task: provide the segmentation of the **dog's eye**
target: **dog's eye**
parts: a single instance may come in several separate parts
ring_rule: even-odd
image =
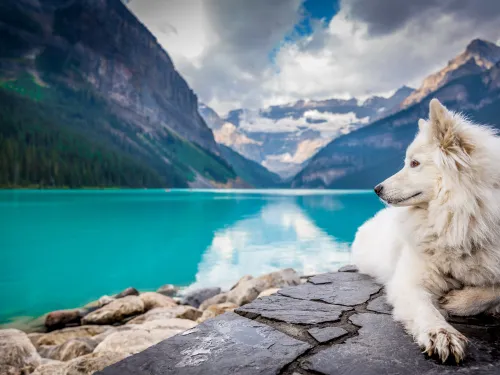
[[[413,168],[415,168],[419,166],[420,164],[421,163],[416,160],[412,160],[410,163],[410,167]]]

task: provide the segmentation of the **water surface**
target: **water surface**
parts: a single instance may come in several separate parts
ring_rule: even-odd
[[[305,275],[334,270],[350,261],[349,247],[357,228],[383,206],[371,192],[355,191],[259,190],[245,191],[116,190],[74,191],[0,191],[0,323],[22,316],[37,316],[52,310],[81,306],[106,294],[110,295],[130,286],[143,290],[153,290],[166,283],[188,286],[220,286],[227,289],[244,274],[259,275],[290,266]]]

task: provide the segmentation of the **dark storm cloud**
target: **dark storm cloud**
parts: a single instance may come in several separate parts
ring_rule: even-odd
[[[393,32],[405,26],[411,22],[415,22],[424,28],[431,21],[435,15],[448,15],[455,18],[459,21],[463,20],[474,23],[490,22],[498,18],[500,14],[500,0],[386,0],[344,0],[342,4],[349,8],[349,13],[353,20],[361,21],[367,24],[372,35],[379,35]]]

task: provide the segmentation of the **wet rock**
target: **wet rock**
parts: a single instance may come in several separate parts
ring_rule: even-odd
[[[296,271],[292,269],[286,269],[268,274],[242,282],[227,294],[227,302],[231,302],[241,306],[255,300],[262,291],[272,288],[279,288],[287,286],[294,286],[300,284],[300,278]]]
[[[143,301],[144,305],[144,311],[148,311],[155,308],[168,307],[176,307],[177,303],[171,298],[159,293],[153,292],[144,292],[146,293],[141,293],[139,297]]]
[[[95,349],[94,353],[105,352],[112,352],[121,353],[128,355],[138,353],[166,339],[184,331],[183,329],[154,328],[156,329],[134,329],[113,333],[104,339]]]
[[[280,290],[277,294],[303,300],[322,301],[327,303],[351,306],[364,303],[368,301],[371,295],[380,291],[382,286],[375,283],[372,279],[365,275],[356,273],[341,273],[337,272],[312,277],[307,284],[303,284],[296,287],[285,288]]]
[[[326,327],[324,328],[312,328],[308,330],[309,334],[320,343],[325,343],[335,339],[339,338],[348,334],[348,331],[340,327]]]
[[[80,324],[81,319],[82,311],[81,309],[72,309],[70,310],[62,310],[54,311],[50,313],[46,316],[45,322],[45,326],[50,330],[62,328],[68,325],[73,325]]]
[[[170,308],[156,308],[149,311],[144,314],[137,317],[126,323],[129,324],[140,324],[148,321],[162,319],[180,318],[181,319],[195,320],[199,318],[202,314],[202,312],[190,306],[177,306]]]
[[[125,296],[127,297],[120,298],[86,315],[82,320],[82,324],[97,324],[106,325],[120,322],[129,317],[140,314],[144,312],[144,302],[137,296]]]
[[[176,296],[179,290],[179,288],[171,284],[168,284],[161,286],[156,292],[166,296],[168,297],[172,297]]]
[[[227,297],[228,293],[222,293],[208,299],[205,301],[200,305],[199,309],[203,311],[210,306],[219,304],[224,303],[227,301]]]
[[[139,296],[140,293],[135,288],[131,287],[130,287],[128,288],[127,288],[121,292],[115,295],[114,298],[117,299],[129,296]]]
[[[186,294],[182,300],[181,304],[188,305],[198,308],[202,303],[208,299],[221,293],[221,289],[217,287],[211,288],[205,288],[194,290]]]
[[[13,372],[13,369],[24,369],[30,373],[29,369],[33,369],[39,366],[41,362],[41,358],[36,349],[26,334],[16,329],[4,329],[0,331],[0,367],[3,367],[4,371],[8,371]]]
[[[357,266],[353,265],[346,265],[340,268],[339,268],[338,272],[358,272],[358,270]]]
[[[376,298],[369,302],[367,306],[367,310],[373,311],[381,313],[391,314],[392,310],[392,305],[391,307],[388,303],[385,295],[383,295]]]
[[[60,361],[68,361],[77,357],[85,355],[91,353],[96,348],[97,344],[96,342],[89,338],[75,338],[69,340],[64,343],[59,345],[49,346],[41,346],[38,350],[42,357]]]
[[[197,327],[162,342],[138,354],[105,369],[100,375],[138,375],[137,368],[147,369],[147,375],[180,374],[184,375],[203,374],[226,374],[253,375],[278,374],[281,369],[309,349],[310,345],[286,335],[269,326],[241,317],[233,313],[228,313],[206,321]]]
[[[263,291],[259,294],[257,298],[259,298],[273,295],[277,293],[280,289],[281,288],[271,288]]]
[[[328,304],[307,300],[299,300],[277,295],[261,298],[252,302],[237,309],[236,312],[250,318],[254,318],[260,316],[289,323],[300,324],[315,324],[325,322],[334,322],[339,320],[343,312],[351,309],[350,307]]]
[[[195,321],[199,323],[203,322],[208,319],[213,318],[226,312],[232,311],[238,307],[239,306],[229,302],[225,302],[227,303],[223,303],[210,306],[204,310],[202,316]]]
[[[90,338],[95,336],[106,331],[110,326],[85,325],[83,326],[65,328],[60,330],[53,331],[47,334],[43,334],[36,339],[36,346],[40,345],[58,345],[62,344],[71,339],[78,338]]]

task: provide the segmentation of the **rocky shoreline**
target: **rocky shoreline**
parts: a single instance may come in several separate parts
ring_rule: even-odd
[[[219,288],[203,288],[182,293],[178,288],[172,285],[164,285],[155,292],[140,292],[133,288],[128,288],[114,296],[103,296],[99,300],[80,308],[66,310],[54,311],[46,315],[42,332],[26,333],[17,329],[0,329],[0,374],[17,375],[31,374],[38,375],[49,375],[92,374],[129,356],[142,351],[168,338],[190,329],[207,320],[250,303],[260,297],[274,295],[280,288],[302,284],[305,279],[292,269],[285,269],[255,278],[249,275],[244,276],[229,290],[223,291]]]

